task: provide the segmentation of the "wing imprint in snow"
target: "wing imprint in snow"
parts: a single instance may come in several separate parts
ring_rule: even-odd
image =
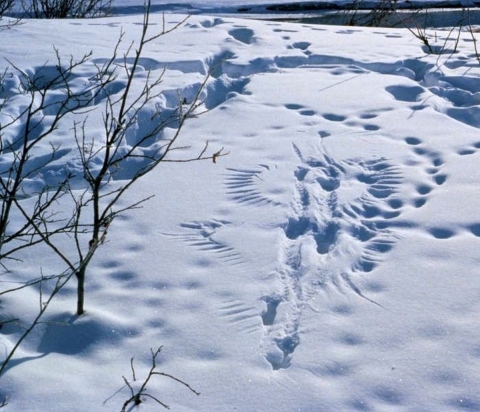
[[[294,144],[294,150],[301,162],[295,172],[295,187],[290,216],[284,226],[284,238],[280,247],[278,276],[283,285],[283,290],[265,298],[266,308],[262,317],[265,331],[262,349],[273,369],[286,368],[290,366],[293,353],[300,342],[300,324],[303,312],[318,293],[334,289],[343,294],[351,292],[368,301],[376,303],[365,294],[355,282],[356,275],[372,271],[383,260],[383,255],[391,250],[397,237],[390,229],[390,222],[402,213],[393,200],[402,180],[401,172],[386,159],[361,160],[355,159],[338,162],[322,149],[314,155],[307,156]]]
[[[201,221],[196,221],[185,223],[180,225],[184,232],[182,233],[164,234],[166,235],[181,240],[198,251],[208,253],[225,262],[233,265],[243,263],[244,261],[239,253],[225,243],[217,239],[217,231],[222,231],[220,230],[231,222],[226,221],[211,219],[213,220]]]
[[[244,303],[236,299],[231,299],[219,305],[218,310],[220,316],[241,330],[247,333],[258,333],[258,327],[259,321],[257,308],[252,306],[248,306]]]
[[[281,203],[274,199],[275,193],[275,186],[274,182],[269,182],[269,178],[273,167],[268,165],[259,165],[258,167],[247,169],[237,169],[229,168],[225,178],[225,184],[228,196],[235,201],[243,205],[254,205],[261,206],[269,204],[274,205],[278,205]]]

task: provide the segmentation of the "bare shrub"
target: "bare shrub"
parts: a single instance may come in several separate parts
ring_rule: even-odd
[[[107,16],[110,12],[112,0],[23,0],[23,6],[24,10],[29,17],[38,18],[54,19],[59,18],[87,18]]]
[[[397,17],[397,12],[399,8],[398,0],[381,0],[372,7],[371,3],[366,4],[364,0],[356,0],[351,3],[347,4],[343,10],[338,13],[342,18],[342,24],[349,26],[385,27],[394,27],[400,25],[402,21]],[[412,14],[418,13],[418,10],[412,10]]]
[[[193,393],[199,397],[200,393],[193,389],[189,384],[178,378],[170,374],[163,372],[156,371],[157,365],[157,358],[161,352],[163,347],[161,346],[155,351],[151,350],[151,366],[146,376],[140,384],[137,383],[136,371],[134,365],[134,358],[131,358],[130,363],[132,377],[130,381],[123,376],[124,383],[128,388],[131,395],[124,403],[121,412],[126,412],[128,406],[132,404],[136,406],[140,405],[143,401],[144,398],[150,398],[163,407],[170,410],[170,406],[165,403],[157,396],[153,395],[147,391],[147,385],[153,376],[159,376],[168,378],[181,384],[187,388]]]
[[[2,271],[4,288],[0,292],[2,298],[11,297],[14,302],[26,288],[37,288],[40,302],[38,312],[20,317],[0,318],[0,326],[13,323],[20,327],[21,333],[6,354],[0,366],[1,377],[19,346],[41,320],[54,297],[80,268],[78,262],[70,262],[62,274],[41,274],[36,278],[25,281],[18,273],[27,249],[44,245],[55,249],[54,242],[57,236],[65,235],[73,231],[72,218],[60,215],[56,209],[58,202],[68,194],[69,182],[72,177],[67,168],[63,168],[63,175],[58,168],[55,180],[47,183],[40,177],[61,157],[62,149],[51,143],[50,139],[69,115],[84,113],[110,80],[106,79],[102,85],[91,83],[78,92],[71,89],[69,82],[76,69],[89,59],[90,54],[84,55],[81,59],[64,62],[56,49],[57,62],[53,65],[46,64],[32,73],[27,73],[10,61],[11,67],[0,76],[0,88],[3,100],[0,115],[0,153],[3,161],[0,170],[0,267]]]
[[[14,6],[15,0],[0,0],[0,17],[2,16]]]
[[[45,65],[32,74],[28,74],[11,62],[12,71],[7,70],[0,78],[1,89],[4,99],[0,116],[0,152],[5,162],[0,171],[0,263],[6,270],[6,261],[11,260],[15,261],[17,252],[43,241],[42,237],[69,230],[68,226],[54,225],[59,222],[51,206],[65,193],[70,176],[67,169],[63,169],[65,174],[52,184],[39,187],[32,187],[32,183],[39,174],[59,158],[60,147],[50,145],[50,153],[46,154],[41,146],[49,143],[49,139],[67,115],[87,109],[108,82],[100,87],[92,83],[79,92],[73,91],[69,85],[69,79],[75,70],[89,59],[90,55],[85,55],[78,61],[71,60],[65,65],[56,49],[57,62],[53,65]],[[37,199],[27,210],[21,201],[27,198]],[[49,224],[49,233],[45,226]],[[14,216],[15,225],[11,224]]]
[[[161,84],[165,70],[155,77],[150,70],[139,72],[145,46],[179,27],[183,21],[168,29],[164,20],[161,32],[148,36],[150,4],[147,2],[140,39],[137,44],[132,43],[122,55],[119,51],[123,40],[123,33],[119,38],[111,58],[96,67],[98,72],[79,91],[71,85],[76,70],[90,59],[91,53],[76,61],[72,58],[66,64],[56,49],[56,64],[36,68],[34,73],[26,73],[10,61],[11,68],[0,75],[1,92],[3,100],[0,115],[0,151],[3,161],[0,171],[0,266],[4,274],[9,274],[9,267],[19,264],[27,248],[48,248],[64,267],[61,273],[40,274],[36,279],[11,281],[16,284],[0,291],[2,299],[13,296],[12,301],[27,288],[36,290],[38,294],[38,309],[26,316],[26,320],[15,317],[0,319],[0,326],[11,324],[20,326],[20,332],[0,365],[0,378],[20,345],[43,318],[52,301],[73,278],[77,279],[77,315],[84,314],[84,287],[88,266],[97,250],[104,242],[109,228],[117,216],[137,208],[151,196],[134,203],[120,206],[120,200],[136,181],[164,162],[188,162],[206,160],[216,162],[217,158],[226,154],[223,149],[211,151],[207,142],[192,155],[186,146],[177,145],[185,123],[203,112],[202,93],[210,77],[206,76],[193,94],[187,97],[179,95],[177,105],[166,110],[158,109],[150,118],[149,127],[136,133],[134,141],[127,140],[127,135],[137,128],[137,118],[156,105],[162,94]],[[74,122],[70,145],[77,147],[81,166],[81,176],[74,176],[66,166],[62,177],[57,166],[52,166],[60,157],[62,149],[53,143],[57,129],[69,120]],[[56,180],[46,184],[41,178],[37,187],[31,183],[49,167],[55,167]],[[89,130],[89,116],[97,111],[103,120],[103,132]],[[108,87],[122,73],[125,84],[122,90],[113,92]],[[128,178],[117,175],[123,170],[129,170]],[[57,204],[63,205],[60,214]],[[82,120],[75,120],[78,115]]]
[[[75,242],[74,248],[77,252],[77,258],[81,268],[76,274],[78,282],[77,291],[77,315],[84,314],[84,287],[87,269],[92,255],[87,252],[102,245],[107,235],[108,229],[116,217],[126,211],[135,209],[149,197],[127,206],[118,207],[119,201],[139,179],[149,173],[161,163],[170,162],[189,162],[203,160],[211,160],[215,162],[218,157],[226,154],[222,148],[214,152],[209,150],[208,141],[197,153],[179,158],[172,157],[173,153],[188,148],[177,145],[185,123],[201,113],[202,102],[200,96],[209,78],[208,74],[189,101],[183,96],[179,96],[176,107],[164,112],[158,108],[151,116],[150,127],[137,133],[134,141],[128,141],[127,136],[137,128],[137,121],[144,110],[149,110],[161,96],[162,90],[160,86],[165,72],[154,78],[151,71],[142,74],[143,86],[132,86],[140,66],[141,56],[146,45],[177,29],[184,21],[168,29],[164,21],[161,32],[148,37],[150,5],[147,4],[141,36],[135,51],[131,45],[123,56],[118,56],[118,51],[122,38],[118,41],[113,57],[99,68],[98,78],[116,76],[117,69],[126,74],[126,86],[119,95],[106,97],[103,115],[103,136],[91,135],[88,131],[88,119],[74,125],[74,134],[83,168],[83,177],[87,187],[81,194],[71,191],[72,199],[75,205],[73,238]],[[120,178],[123,170],[129,170],[128,179]],[[60,256],[67,261],[67,253],[62,251]],[[167,137],[163,134],[167,128],[170,132]]]

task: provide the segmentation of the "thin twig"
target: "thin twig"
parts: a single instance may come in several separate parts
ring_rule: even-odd
[[[122,377],[126,386],[128,387],[131,396],[124,402],[121,412],[126,412],[128,406],[132,403],[136,406],[142,404],[142,397],[152,399],[166,409],[170,409],[169,405],[163,402],[157,397],[147,392],[147,388],[146,387],[151,378],[156,375],[169,378],[183,385],[196,395],[199,396],[200,392],[196,391],[186,382],[170,374],[162,372],[158,372],[155,370],[157,366],[157,359],[163,348],[161,345],[156,351],[151,350],[151,366],[147,375],[139,389],[135,390],[129,381],[123,375]],[[131,357],[130,364],[133,380],[136,381],[135,367],[133,362],[135,358]]]

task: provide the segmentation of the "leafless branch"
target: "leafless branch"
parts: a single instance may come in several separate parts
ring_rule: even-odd
[[[40,287],[40,307],[38,312],[29,326],[25,328],[22,334],[19,338],[15,343],[13,347],[9,352],[4,360],[0,366],[0,377],[2,376],[6,369],[10,361],[22,343],[25,339],[39,323],[44,314],[48,308],[53,299],[56,295],[64,286],[69,280],[73,273],[69,272],[65,272],[57,277],[57,280],[53,290],[45,301],[42,300],[43,296],[42,290]]]
[[[157,358],[163,349],[162,345],[155,351],[151,348],[151,366],[141,386],[136,391],[130,382],[123,375],[122,377],[126,386],[128,387],[131,395],[124,403],[121,412],[126,412],[128,406],[133,403],[136,407],[142,403],[142,398],[146,397],[154,400],[166,409],[170,409],[169,405],[163,402],[155,396],[147,392],[147,385],[151,378],[156,375],[166,377],[175,381],[183,385],[196,395],[198,396],[201,394],[195,390],[186,382],[170,374],[156,371],[157,363]],[[134,358],[132,357],[130,361],[130,365],[132,373],[132,377],[133,381],[136,381],[136,376],[134,364]]]
[[[69,18],[103,17],[109,14],[111,7],[112,0],[34,0],[28,1],[22,0],[23,9],[28,16],[36,18],[45,18],[50,19],[71,17]]]

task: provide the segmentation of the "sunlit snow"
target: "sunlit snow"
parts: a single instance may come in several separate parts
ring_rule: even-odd
[[[0,400],[7,397],[6,411],[52,412],[119,411],[130,394],[122,376],[132,382],[131,357],[135,358],[137,380],[142,381],[151,365],[151,350],[163,345],[157,368],[184,381],[201,394],[197,396],[180,383],[162,376],[153,377],[147,391],[178,412],[480,411],[480,253],[480,134],[480,63],[469,31],[427,30],[431,42],[443,54],[428,54],[423,44],[406,28],[370,28],[314,25],[213,16],[204,11],[189,18],[181,27],[147,47],[140,65],[154,77],[166,70],[157,109],[168,112],[180,98],[192,99],[208,73],[212,73],[201,96],[205,113],[187,122],[179,139],[187,154],[201,150],[206,140],[213,151],[223,147],[230,153],[214,162],[164,163],[133,186],[124,204],[154,195],[141,209],[131,210],[113,222],[104,245],[97,251],[86,282],[86,315],[75,317],[75,285],[68,286],[53,302],[42,323],[23,344],[0,380]],[[80,90],[96,74],[96,66],[110,57],[122,29],[125,33],[122,52],[141,35],[141,8],[132,11],[121,1],[116,16],[92,20],[27,20],[2,32],[0,72],[7,71],[0,94],[10,104],[2,107],[2,116],[23,104],[21,77],[10,64],[42,80],[56,69],[55,46],[64,61],[93,52],[71,83]],[[72,133],[74,116],[68,116],[50,140],[58,148],[57,159],[26,185],[25,202],[45,185],[54,185],[65,173],[82,174]],[[62,264],[40,248],[23,256],[18,271],[2,274],[2,289],[38,276],[64,271]],[[39,304],[38,287],[0,297],[2,320],[25,316]],[[9,323],[0,330],[1,353],[11,350],[20,328]],[[140,115],[129,138],[132,143],[149,128],[154,108]],[[162,13],[153,9],[150,31],[162,30]],[[152,398],[145,398],[138,411],[163,410]],[[92,113],[89,134],[102,129],[101,116]],[[166,13],[165,19],[171,26],[186,15]],[[39,166],[52,146],[45,144],[35,160]],[[121,75],[112,86],[111,94],[126,86]],[[129,180],[133,169],[125,169],[117,178]],[[0,168],[9,163],[8,154],[0,157]]]

